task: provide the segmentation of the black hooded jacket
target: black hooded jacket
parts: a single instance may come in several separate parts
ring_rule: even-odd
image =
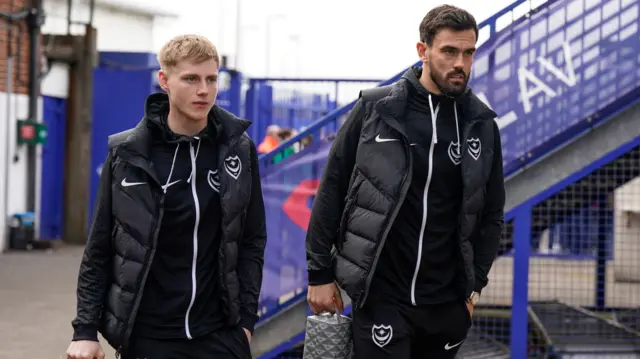
[[[361,97],[340,129],[329,153],[320,186],[315,198],[306,241],[309,285],[319,285],[336,281],[348,294],[356,307],[362,307],[366,301],[375,274],[379,261],[387,242],[397,240],[389,234],[397,220],[408,195],[417,166],[424,165],[415,161],[412,146],[415,134],[408,131],[406,120],[413,86],[409,78],[417,69],[411,69],[400,80],[389,86],[362,91]],[[500,133],[495,120],[496,114],[468,90],[456,100],[460,139],[450,140],[461,144],[452,149],[455,162],[460,162],[461,194],[453,194],[449,202],[458,197],[456,221],[449,221],[456,245],[454,249],[460,265],[461,280],[457,281],[457,293],[466,298],[474,291],[479,292],[487,285],[489,271],[497,255],[502,228],[505,197]],[[404,264],[413,271],[416,266],[414,262]],[[432,141],[423,142],[430,147]]]
[[[266,238],[265,214],[255,145],[245,133],[249,123],[216,106],[211,110],[206,130],[194,137],[177,136],[167,129],[168,97],[163,94],[153,94],[147,99],[145,118],[133,129],[110,136],[108,156],[103,167],[92,225],[80,269],[77,294],[77,315],[73,322],[75,340],[96,340],[98,330],[117,351],[126,352],[135,326],[137,335],[151,332],[150,336],[169,337],[177,336],[194,337],[223,325],[234,326],[239,324],[252,332],[258,318],[257,305],[261,286]],[[166,325],[152,319],[155,314],[162,314]]]

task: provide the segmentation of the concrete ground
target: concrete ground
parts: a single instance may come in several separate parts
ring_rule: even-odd
[[[66,359],[66,350],[72,336],[72,328],[70,323],[75,313],[75,289],[78,270],[83,247],[62,247],[54,251],[12,252],[0,255],[0,359],[36,358],[41,359]],[[115,358],[114,351],[103,342],[106,358]]]

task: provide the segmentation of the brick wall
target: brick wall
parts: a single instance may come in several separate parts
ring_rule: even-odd
[[[14,58],[13,75],[13,91],[22,94],[28,94],[29,35],[26,21],[14,23],[11,44],[13,51]],[[7,68],[8,44],[9,40],[7,28],[8,22],[0,17],[0,92],[5,92],[7,85]],[[0,12],[15,12],[31,5],[31,0],[0,0]],[[17,55],[20,51],[20,59],[18,62]],[[18,40],[20,38],[20,45]]]

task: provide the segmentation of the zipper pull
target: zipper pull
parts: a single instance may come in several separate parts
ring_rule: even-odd
[[[437,144],[438,142],[438,137],[437,133],[436,120],[434,120],[436,119],[432,120],[432,126],[433,136],[433,140],[434,144]]]

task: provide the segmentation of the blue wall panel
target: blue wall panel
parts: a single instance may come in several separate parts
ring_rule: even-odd
[[[39,239],[45,240],[60,239],[62,234],[63,212],[63,201],[66,136],[66,99],[43,96],[43,120],[48,128],[48,138],[42,148],[41,188]]]

